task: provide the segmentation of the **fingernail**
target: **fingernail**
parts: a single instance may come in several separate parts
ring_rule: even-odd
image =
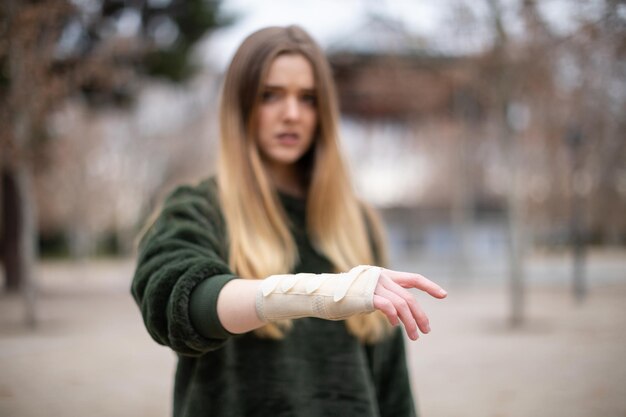
[[[426,333],[429,333],[431,330],[430,325],[426,325]]]
[[[447,294],[448,293],[444,290],[442,289],[438,292],[440,292],[441,296],[446,296]]]

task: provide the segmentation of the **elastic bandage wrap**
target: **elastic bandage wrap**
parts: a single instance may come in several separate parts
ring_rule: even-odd
[[[381,267],[365,265],[360,265],[353,268],[348,272],[336,274],[316,274],[306,273],[279,275],[273,275],[263,280],[256,298],[256,310],[260,320],[269,321],[307,317],[314,317],[331,320],[342,320],[359,313],[374,312],[373,297],[381,272]]]

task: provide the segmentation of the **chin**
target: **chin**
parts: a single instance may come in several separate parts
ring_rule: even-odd
[[[274,163],[284,165],[291,165],[297,163],[302,157],[305,153],[299,152],[297,153],[283,153],[278,155],[274,155],[270,158]]]

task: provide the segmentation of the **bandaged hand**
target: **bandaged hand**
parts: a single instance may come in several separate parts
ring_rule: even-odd
[[[308,273],[277,275],[270,276],[261,282],[256,300],[256,307],[259,318],[264,321],[271,321],[283,319],[293,319],[303,317],[316,317],[331,320],[341,320],[355,314],[374,311],[374,294],[381,272],[381,268],[365,265],[360,265],[346,273],[332,274],[312,274]]]
[[[345,273],[335,274],[290,274],[270,276],[261,282],[256,294],[256,313],[263,322],[285,319],[293,319],[303,317],[316,317],[331,320],[342,320],[355,314],[372,312],[377,309],[384,313],[392,325],[403,323],[410,338],[414,340],[418,338],[418,329],[427,334],[430,330],[427,316],[406,288],[416,288],[427,292],[437,298],[445,298],[446,292],[437,285],[420,275],[394,271],[367,265],[360,265]]]

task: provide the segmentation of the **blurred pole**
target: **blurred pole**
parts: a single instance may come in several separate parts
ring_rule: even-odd
[[[471,132],[477,119],[477,105],[468,93],[461,90],[454,93],[454,109],[455,117],[461,125],[461,134],[454,153],[456,163],[454,196],[451,209],[452,223],[457,241],[456,248],[456,262],[454,262],[453,272],[454,276],[463,277],[466,282],[472,276],[470,254],[470,237],[472,224],[473,210],[472,192],[473,188],[472,177],[470,170],[470,137],[467,132]]]
[[[522,256],[523,251],[522,244],[523,239],[522,234],[521,213],[522,209],[519,194],[519,174],[517,145],[511,143],[509,159],[511,162],[510,171],[510,188],[507,195],[508,219],[509,253],[511,302],[510,323],[512,327],[518,327],[523,324],[524,312],[524,300],[525,298],[523,264]]]
[[[20,287],[25,306],[25,322],[28,327],[33,328],[37,326],[37,317],[35,271],[36,261],[38,257],[36,239],[36,231],[37,227],[36,222],[36,207],[32,191],[34,188],[32,176],[29,167],[22,163],[17,166],[15,178],[18,192],[19,203],[21,207],[19,227],[20,227],[19,253],[20,271],[23,273]]]
[[[506,200],[509,246],[509,263],[511,308],[509,321],[512,328],[522,326],[524,314],[524,281],[522,221],[522,205],[520,181],[521,177],[519,161],[520,157],[519,146],[516,139],[516,133],[525,127],[527,120],[527,111],[525,119],[523,107],[513,104],[513,92],[516,79],[513,69],[514,65],[508,56],[509,38],[504,24],[502,4],[499,0],[486,0],[486,4],[490,12],[494,34],[494,42],[492,54],[493,65],[497,70],[495,81],[498,124],[501,145],[503,150],[504,160],[508,167],[509,187]]]
[[[508,230],[510,253],[510,273],[511,307],[510,325],[515,328],[522,325],[524,320],[525,282],[524,277],[524,255],[525,249],[524,245],[523,202],[522,171],[522,158],[518,134],[528,126],[528,109],[523,105],[516,103],[507,103],[504,125],[507,132],[507,157],[509,164],[509,180],[510,188],[507,194]]]
[[[569,148],[572,167],[570,178],[571,188],[570,238],[572,246],[573,259],[572,286],[574,297],[577,302],[581,303],[585,300],[587,293],[587,287],[585,269],[586,248],[585,246],[583,224],[584,220],[583,211],[583,207],[584,181],[581,175],[582,171],[582,159],[580,150],[583,140],[582,133],[578,127],[570,128],[566,135],[565,140]]]

